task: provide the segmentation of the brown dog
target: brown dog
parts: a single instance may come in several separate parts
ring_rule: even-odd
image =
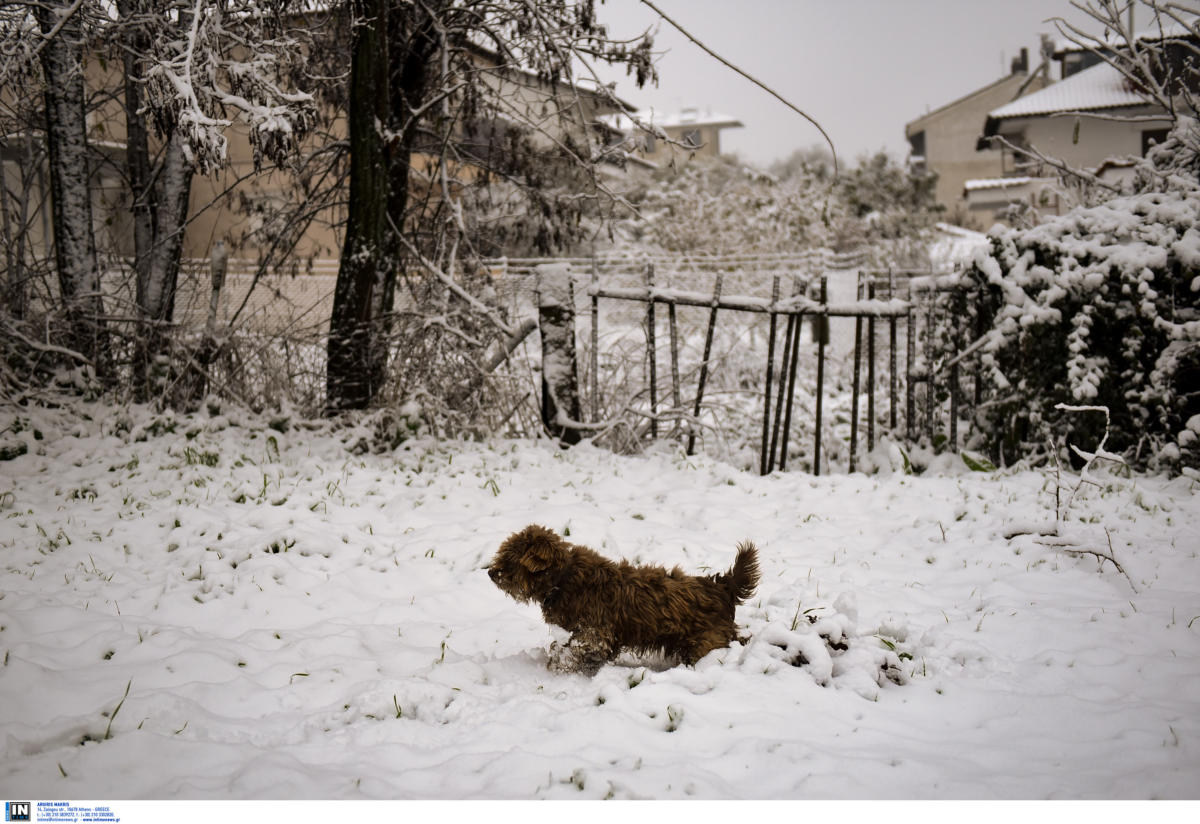
[[[734,565],[725,573],[707,576],[687,576],[678,566],[670,571],[658,566],[637,566],[625,561],[613,562],[588,548],[566,542],[554,532],[539,525],[531,525],[505,539],[488,568],[489,577],[504,592],[519,601],[539,604],[545,621],[573,633],[565,648],[551,647],[550,669],[594,675],[604,663],[613,659],[623,649],[642,654],[664,652],[690,666],[712,650],[727,646],[737,637],[733,610],[752,595],[760,578],[755,545],[748,541],[739,545]]]

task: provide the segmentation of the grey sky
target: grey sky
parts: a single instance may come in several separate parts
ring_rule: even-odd
[[[1065,0],[654,0],[659,7],[718,53],[767,84],[816,119],[832,137],[843,163],[882,148],[902,159],[908,152],[903,126],[928,110],[946,104],[1009,73],[1009,62],[1023,46],[1029,49],[1031,66],[1037,66],[1040,32],[1055,33],[1050,17],[1061,16],[1079,25],[1088,19]],[[613,35],[625,35],[658,26],[654,50],[661,51],[659,87],[638,90],[630,78],[618,79],[618,93],[635,105],[670,112],[693,104],[739,118],[746,127],[723,132],[722,149],[761,165],[822,140],[818,132],[803,119],[702,52],[637,0],[606,0],[597,13]]]

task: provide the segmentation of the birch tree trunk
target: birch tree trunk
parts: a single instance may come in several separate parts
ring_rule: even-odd
[[[154,372],[154,358],[167,349],[169,325],[172,320],[193,170],[185,155],[182,138],[176,128],[168,135],[161,166],[154,175],[149,147],[149,132],[140,79],[145,75],[145,56],[150,52],[145,27],[134,24],[125,27],[124,61],[125,75],[125,109],[127,132],[127,169],[133,203],[136,286],[136,300],[141,328],[135,345],[133,382],[135,394],[142,401],[155,397],[162,388]],[[145,0],[119,0],[118,9],[122,19],[130,23],[151,12]],[[177,25],[183,30],[189,25],[191,14],[184,11]],[[185,407],[193,399],[183,399]]]
[[[46,130],[56,267],[67,321],[67,346],[90,359],[98,376],[107,376],[109,347],[103,313],[98,262],[93,231],[87,154],[84,82],[81,63],[82,31],[78,16],[62,21],[69,9],[62,3],[37,6],[38,24],[48,39],[40,55],[45,84]]]

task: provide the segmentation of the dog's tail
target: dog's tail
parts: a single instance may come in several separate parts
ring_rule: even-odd
[[[760,571],[757,558],[757,550],[752,541],[744,541],[738,545],[736,558],[734,564],[728,572],[717,576],[718,580],[727,585],[734,604],[744,602],[752,596],[760,580]]]

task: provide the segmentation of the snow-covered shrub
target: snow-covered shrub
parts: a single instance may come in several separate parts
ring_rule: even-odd
[[[1195,397],[1195,347],[1200,338],[1197,299],[1200,295],[1200,203],[1196,121],[1182,119],[1170,138],[1141,164],[1132,191],[1095,206],[1077,209],[1029,229],[1001,229],[991,236],[991,249],[978,255],[968,275],[985,290],[980,305],[992,330],[982,358],[995,392],[979,414],[982,431],[994,454],[1007,460],[1043,449],[1049,436],[1055,442],[1095,443],[1100,422],[1060,416],[1053,408],[1056,403],[1103,405],[1112,410],[1111,448],[1143,466],[1156,460],[1160,446],[1174,440],[1189,417],[1181,414],[1180,399]]]

